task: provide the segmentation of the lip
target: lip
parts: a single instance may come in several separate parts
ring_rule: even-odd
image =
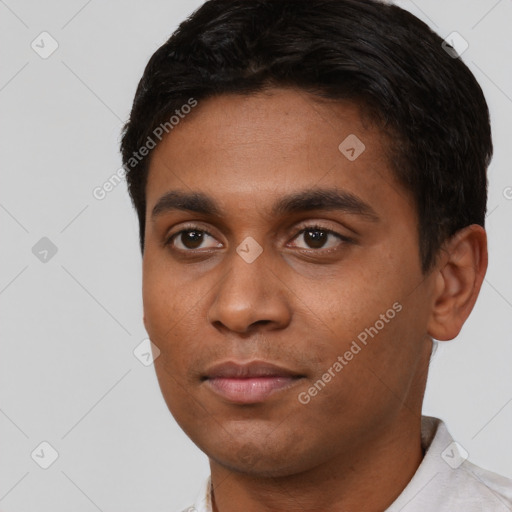
[[[264,361],[254,361],[243,363],[230,361],[215,365],[208,370],[202,380],[214,393],[231,402],[241,404],[251,404],[263,402],[275,393],[286,390],[302,379],[304,375],[289,369]]]

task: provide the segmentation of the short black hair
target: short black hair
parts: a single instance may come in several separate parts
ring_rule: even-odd
[[[292,87],[322,98],[355,101],[389,138],[389,158],[395,177],[414,197],[418,212],[419,251],[423,273],[430,269],[443,242],[464,227],[474,223],[484,226],[487,200],[487,170],[493,151],[488,107],[481,88],[471,72],[456,53],[447,51],[442,38],[411,13],[394,5],[372,0],[209,0],[196,10],[150,58],[137,88],[129,120],[123,128],[121,151],[130,195],[139,219],[141,252],[144,248],[146,198],[145,193],[151,153],[139,149],[155,147],[159,125],[172,129],[170,117],[181,112],[184,105],[225,94],[252,94],[274,87]]]

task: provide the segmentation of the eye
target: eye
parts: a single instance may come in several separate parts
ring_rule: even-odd
[[[173,249],[184,252],[192,252],[198,249],[210,249],[223,246],[220,242],[215,242],[215,238],[206,230],[194,225],[191,225],[171,235],[165,242],[165,246],[172,246]],[[342,235],[334,231],[318,225],[314,225],[305,227],[298,232],[294,239],[302,237],[307,246],[297,247],[301,249],[312,249],[314,250],[323,249],[327,250],[335,248],[343,242],[352,242],[349,238]],[[211,240],[209,245],[204,245],[210,238]]]
[[[301,237],[307,245],[306,247],[298,247],[305,249],[332,249],[340,245],[340,242],[350,242],[350,239],[332,230],[316,225],[311,226],[307,226],[300,231],[296,236],[295,239]],[[326,248],[325,246],[329,239],[331,243]]]
[[[218,243],[204,247],[202,244],[210,238],[214,240],[214,237],[207,231],[196,226],[189,226],[185,229],[183,229],[169,237],[164,244],[167,246],[172,246],[177,249],[183,251],[192,251],[196,249],[208,249],[221,246],[222,244]]]

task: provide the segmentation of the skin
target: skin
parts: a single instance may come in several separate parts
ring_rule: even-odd
[[[169,409],[185,432],[210,459],[215,511],[381,511],[391,504],[406,486],[423,458],[420,437],[421,408],[433,338],[444,340],[455,338],[475,303],[487,266],[486,233],[480,226],[471,225],[446,242],[431,273],[421,273],[416,208],[411,196],[394,178],[384,150],[390,144],[383,132],[362,119],[358,106],[348,101],[330,102],[284,87],[249,96],[225,95],[204,100],[152,152],[147,188],[146,244],[143,259],[144,324],[152,341],[162,351],[154,363],[159,383]],[[217,396],[201,378],[210,366],[217,362],[265,360],[304,375],[289,388],[272,394],[264,403],[236,404]],[[345,210],[308,210],[274,216],[270,213],[274,202],[286,195],[320,187],[350,192],[372,207],[379,220]],[[299,403],[298,394],[307,391],[349,349],[352,341],[398,301],[402,308],[307,404]],[[172,208],[152,218],[153,208],[165,193],[172,191],[205,193],[219,204],[219,216]],[[367,148],[352,162],[337,147],[349,134],[356,134]],[[250,235],[264,250],[252,263],[247,263],[235,250]],[[189,228],[211,232],[195,243],[177,233]],[[300,230],[317,224],[350,240],[315,231],[312,236]]]

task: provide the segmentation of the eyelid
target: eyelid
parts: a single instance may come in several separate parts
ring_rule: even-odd
[[[167,236],[173,236],[181,232],[181,231],[194,230],[201,231],[210,234],[209,229],[201,225],[201,222],[188,221],[188,222],[179,223],[180,229],[172,234]]]
[[[296,226],[300,233],[301,233],[308,229],[311,230],[317,230],[329,233],[340,237],[344,239],[350,239],[350,237],[342,234],[334,229],[330,228],[325,225],[320,221],[305,221]]]
[[[321,225],[320,223],[312,222],[306,222],[303,226],[298,228],[299,230],[297,234],[291,239],[294,240],[302,234],[308,231],[321,231],[328,234],[337,237],[341,242],[348,243],[352,243],[355,241],[353,239],[334,230]],[[322,248],[318,249],[310,248],[298,248],[302,251],[314,252],[318,253],[327,252],[331,252],[337,248]]]
[[[300,229],[316,227],[314,228],[337,235],[347,240],[355,241],[360,235],[360,234],[354,227],[347,223],[338,221],[318,220],[312,220],[300,221],[296,226]],[[327,227],[334,222],[337,227]]]
[[[209,230],[197,223],[189,222],[181,225],[179,230],[171,234],[166,234],[164,238],[164,246],[168,246],[173,242],[176,237],[184,232],[191,231],[198,231],[207,235],[213,238],[216,237]],[[193,252],[193,250],[189,250],[186,252]]]

